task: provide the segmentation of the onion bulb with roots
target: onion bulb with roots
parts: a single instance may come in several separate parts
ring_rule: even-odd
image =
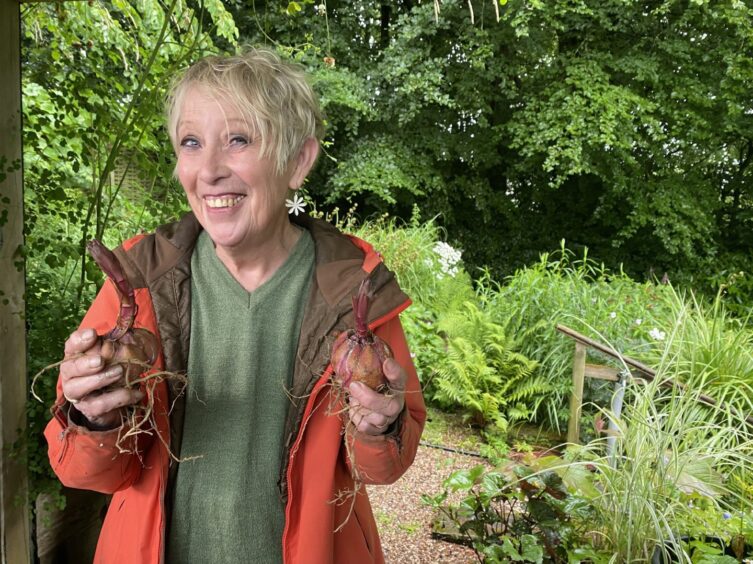
[[[383,370],[383,363],[388,358],[392,358],[393,354],[388,344],[378,337],[368,328],[367,315],[369,304],[369,278],[361,283],[357,295],[352,298],[355,321],[355,328],[340,333],[335,340],[332,347],[331,360],[336,379],[343,388],[347,388],[352,382],[360,382],[375,390],[383,388],[387,383]]]
[[[119,296],[120,307],[115,326],[107,333],[99,336],[101,347],[100,353],[106,367],[120,364],[123,369],[123,381],[116,385],[134,385],[139,375],[154,364],[158,355],[158,344],[156,336],[146,329],[133,327],[138,308],[135,299],[135,293],[132,286],[125,276],[118,258],[98,240],[94,239],[87,244],[87,250],[100,268],[112,281]]]

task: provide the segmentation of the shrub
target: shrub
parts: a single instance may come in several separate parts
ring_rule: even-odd
[[[538,263],[518,271],[500,286],[486,280],[483,295],[494,320],[509,320],[511,334],[527,333],[528,337],[521,343],[521,353],[540,363],[542,376],[548,387],[547,395],[537,406],[537,418],[558,431],[569,415],[566,406],[570,394],[574,344],[556,331],[556,324],[565,324],[582,333],[639,358],[661,343],[651,336],[652,329],[666,326],[670,315],[671,290],[669,286],[651,283],[638,284],[622,272],[614,273],[589,259],[586,251],[581,259],[576,259],[572,252],[566,249],[564,243],[558,253],[542,254]],[[593,362],[615,364],[611,359],[589,350]],[[593,398],[594,389],[586,389],[587,397]]]
[[[515,561],[520,562],[561,562],[566,561],[566,549],[574,533],[572,516],[585,509],[584,505],[569,495],[561,478],[554,472],[536,473],[524,465],[511,464],[501,470],[486,471],[483,466],[453,472],[443,483],[443,491],[434,496],[422,495],[422,501],[437,510],[443,518],[434,523],[435,530],[442,529],[446,520],[474,550],[479,561],[494,563]],[[446,503],[451,494],[461,494],[459,503]]]

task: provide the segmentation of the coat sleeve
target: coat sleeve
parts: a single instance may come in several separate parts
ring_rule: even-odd
[[[351,441],[357,474],[365,484],[391,484],[401,477],[414,460],[426,418],[426,410],[417,375],[399,318],[396,316],[376,329],[375,333],[390,345],[397,361],[407,373],[405,396],[405,406],[397,421],[396,428],[384,435],[376,436],[367,435],[356,431],[350,431],[346,439]]]
[[[56,400],[52,408],[53,415],[44,432],[48,445],[48,456],[53,470],[64,485],[75,488],[92,490],[105,493],[112,493],[130,486],[139,476],[142,470],[141,454],[153,444],[153,435],[141,433],[121,441],[125,427],[107,431],[93,431],[75,423],[76,418],[71,406],[63,396],[60,379],[58,377]],[[107,333],[114,325],[119,311],[119,299],[113,285],[108,279],[82,321],[80,328],[94,328],[98,334]],[[147,310],[147,319],[152,311],[147,290],[136,290],[136,299],[141,311]]]

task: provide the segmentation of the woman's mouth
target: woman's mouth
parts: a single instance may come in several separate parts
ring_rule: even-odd
[[[244,195],[238,195],[234,196],[208,196],[204,198],[205,201],[208,207],[216,209],[219,208],[231,208],[235,206],[240,202],[247,197]]]

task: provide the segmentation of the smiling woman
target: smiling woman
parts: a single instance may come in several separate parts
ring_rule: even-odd
[[[177,159],[176,173],[193,211],[181,220],[125,242],[116,252],[136,293],[137,325],[157,334],[161,350],[154,369],[187,374],[189,394],[165,382],[142,392],[108,385],[95,335],[111,327],[117,314],[115,289],[108,282],[66,345],[53,418],[46,431],[52,467],[65,485],[114,494],[97,547],[96,562],[383,562],[383,556],[369,501],[359,482],[387,484],[397,480],[412,462],[425,419],[425,408],[398,315],[410,302],[371,245],[300,213],[300,201],[288,195],[300,187],[317,159],[322,128],[317,100],[302,71],[269,51],[253,50],[235,57],[209,57],[194,64],[174,83],[168,105],[168,128]],[[381,365],[388,386],[383,394],[352,383],[344,396],[331,385],[330,346],[337,334],[355,325],[351,298],[365,279],[373,290],[368,325],[395,353]],[[153,432],[137,435],[128,453],[119,448],[119,437],[128,432],[120,416],[134,404],[146,401],[153,406]],[[332,503],[351,491],[351,504]],[[289,213],[285,200],[293,202],[295,214]]]

